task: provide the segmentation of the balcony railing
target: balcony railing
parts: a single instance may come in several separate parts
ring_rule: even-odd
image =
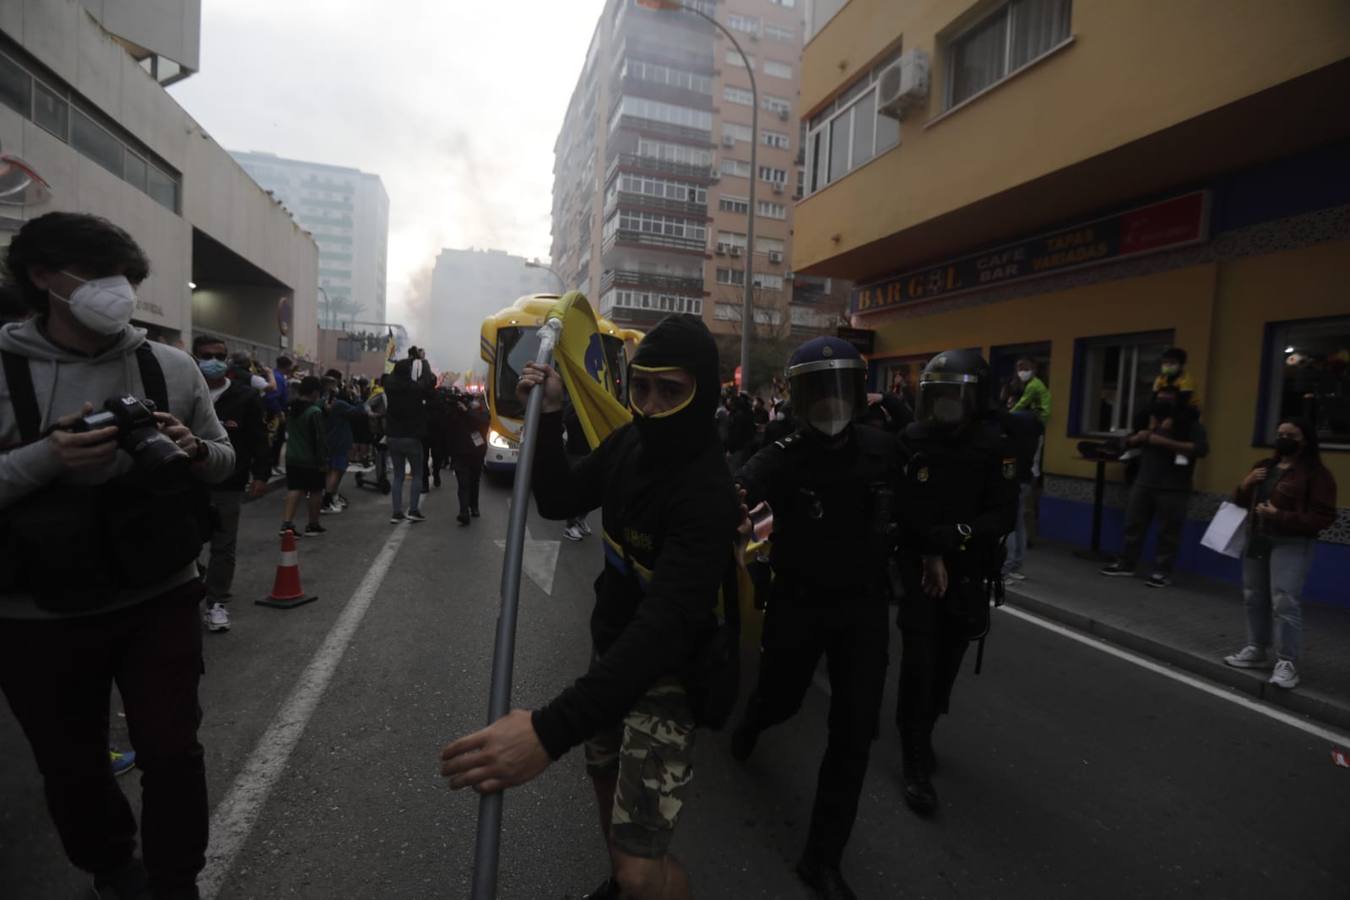
[[[602,275],[599,292],[604,293],[613,287],[643,289],[652,289],[658,292],[691,296],[707,296],[702,278],[692,278],[625,270],[606,270]]]
[[[663,175],[695,181],[704,184],[710,184],[714,179],[713,169],[709,166],[701,166],[664,160],[659,158],[628,153],[619,153],[611,160],[608,167],[605,180],[607,185],[612,181],[618,171],[623,170],[658,175]]]
[[[629,130],[658,137],[668,137],[687,142],[693,142],[712,148],[711,132],[707,130],[672,124],[630,115],[622,115],[613,120],[610,133],[620,130]]]
[[[684,217],[709,220],[707,204],[688,201],[682,201],[638,193],[620,191],[608,195],[604,210],[606,219],[618,207],[673,213]]]
[[[706,254],[706,239],[680,237],[620,229],[608,235],[603,242],[602,253],[607,252],[616,245],[624,245],[668,250],[701,255]]]

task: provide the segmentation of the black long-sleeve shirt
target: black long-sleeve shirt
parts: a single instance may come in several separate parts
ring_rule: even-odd
[[[617,430],[574,466],[569,463],[563,443],[561,413],[541,416],[532,490],[541,516],[562,520],[601,507],[606,564],[596,583],[596,602],[590,625],[596,660],[588,672],[532,716],[534,729],[554,760],[603,728],[618,722],[659,677],[681,673],[715,626],[714,612],[722,579],[731,562],[738,512],[729,474],[715,440],[695,456],[673,465],[644,458],[640,437],[630,425]]]
[[[235,467],[231,476],[213,488],[218,491],[236,491],[245,489],[250,478],[266,482],[271,476],[271,453],[265,422],[264,399],[246,381],[231,383],[213,404],[217,417],[225,428],[235,452]]]

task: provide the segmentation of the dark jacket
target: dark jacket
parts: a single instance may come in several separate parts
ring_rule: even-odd
[[[409,377],[396,372],[386,376],[383,384],[387,398],[387,411],[385,417],[385,434],[391,438],[415,438],[421,440],[426,439],[428,423],[426,401],[432,391],[425,383],[412,381]]]
[[[1044,426],[1040,418],[1030,409],[1006,414],[1001,417],[1001,424],[1012,445],[1017,461],[1017,480],[1023,484],[1031,484],[1035,478],[1035,463],[1037,454],[1044,432]]]
[[[250,479],[267,482],[271,474],[271,460],[270,445],[265,422],[264,403],[259,393],[246,382],[232,380],[226,390],[214,403],[216,415],[225,428],[235,453],[235,466],[232,475],[213,489],[224,491],[239,491],[246,488]]]
[[[286,458],[288,467],[294,465],[316,469],[327,466],[330,458],[323,410],[319,403],[298,398],[293,400],[287,414],[288,420]]]
[[[563,445],[561,413],[541,416],[532,490],[541,516],[564,520],[601,507],[606,566],[595,583],[596,604],[590,621],[596,660],[588,673],[533,715],[534,729],[554,760],[603,728],[616,724],[653,683],[663,676],[682,673],[716,624],[714,613],[722,580],[732,562],[732,551],[739,514],[726,464],[714,439],[696,456],[676,462],[648,460],[634,426],[622,426],[573,467]]]
[[[481,462],[486,455],[490,416],[487,409],[482,406],[476,411],[467,404],[450,398],[446,405],[446,424],[449,454],[453,462]]]
[[[881,541],[887,529],[878,527],[878,514],[889,524],[894,510],[891,500],[898,480],[897,449],[894,437],[878,429],[854,423],[842,444],[834,447],[807,429],[764,446],[736,472],[733,481],[746,490],[748,508],[766,500],[773,511],[772,565],[777,577],[836,587],[863,589],[876,585],[884,571],[885,552],[890,548]]]
[[[1178,418],[1178,431],[1185,430],[1186,434],[1175,434],[1163,429],[1158,430],[1159,434],[1177,440],[1194,444],[1194,451],[1188,454],[1186,464],[1177,464],[1177,451],[1152,445],[1143,445],[1140,459],[1137,483],[1144,487],[1156,490],[1175,490],[1188,492],[1192,489],[1195,467],[1198,460],[1208,455],[1209,449],[1206,429],[1202,423],[1193,420],[1187,423]]]
[[[1273,536],[1315,537],[1323,530],[1331,526],[1336,518],[1337,486],[1333,475],[1325,465],[1294,464],[1282,475],[1270,495],[1269,501],[1278,511],[1276,515],[1263,521],[1267,532]],[[1244,487],[1240,483],[1234,494],[1234,503],[1245,508],[1252,508],[1258,486]],[[1263,468],[1274,470],[1279,459],[1271,458],[1256,463],[1252,469]]]

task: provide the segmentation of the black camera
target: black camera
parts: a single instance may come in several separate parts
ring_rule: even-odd
[[[81,433],[114,426],[119,429],[116,438],[118,446],[132,456],[138,467],[148,472],[162,472],[187,465],[190,461],[188,454],[160,431],[155,416],[156,407],[153,402],[126,395],[107,399],[102,410],[76,420],[70,431]]]

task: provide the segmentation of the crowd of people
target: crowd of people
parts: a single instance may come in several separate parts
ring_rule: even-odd
[[[593,657],[585,673],[537,710],[519,710],[441,749],[441,771],[452,787],[494,792],[530,781],[574,747],[582,746],[613,871],[589,898],[688,898],[689,875],[668,850],[692,788],[694,733],[732,722],[731,756],[743,766],[775,764],[755,751],[763,733],[795,715],[823,657],[831,686],[826,745],[797,874],[823,900],[855,898],[841,870],[879,725],[893,604],[901,643],[895,723],[900,738],[903,803],[925,818],[937,809],[935,732],[972,643],[979,673],[993,605],[1020,572],[1052,398],[1030,358],[1001,386],[978,351],[950,349],[931,358],[911,393],[865,393],[867,363],[849,342],[826,336],[803,343],[786,362],[786,383],[762,400],[720,386],[716,341],[699,318],[667,316],[639,342],[627,379],[633,421],[590,448],[555,370],[528,364],[517,390],[544,392],[532,484],[539,514],[562,522],[571,541],[592,533],[587,514],[599,508],[604,554],[590,624]],[[198,700],[203,630],[226,631],[241,502],[265,492],[285,452],[282,534],[312,540],[346,507],[342,481],[351,467],[390,493],[392,524],[425,522],[420,502],[448,466],[457,478],[459,526],[476,518],[489,419],[481,397],[439,384],[417,347],[375,381],[300,371],[284,357],[271,370],[209,335],[196,338],[189,353],[149,340],[130,320],[150,262],[125,230],[94,216],[54,212],[26,222],[6,250],[8,285],[25,310],[0,331],[0,687],[34,750],[52,817],[71,862],[93,875],[98,897],[192,900],[206,858],[208,811]],[[1226,660],[1239,668],[1264,666],[1274,638],[1273,684],[1294,688],[1301,623],[1298,601],[1317,533],[1334,517],[1337,490],[1306,422],[1281,421],[1273,455],[1256,463],[1232,498],[1250,513],[1243,571],[1249,642]],[[1148,408],[1116,450],[1136,459],[1122,556],[1102,573],[1133,575],[1150,521],[1159,521],[1159,549],[1149,586],[1168,586],[1195,466],[1208,447],[1182,350],[1168,351]],[[109,686],[117,681],[143,780],[142,856],[136,856],[136,820],[113,775],[129,755],[109,751]],[[765,615],[759,665],[738,718],[739,609],[749,583]],[[748,558],[752,539],[770,538],[766,562]]]

